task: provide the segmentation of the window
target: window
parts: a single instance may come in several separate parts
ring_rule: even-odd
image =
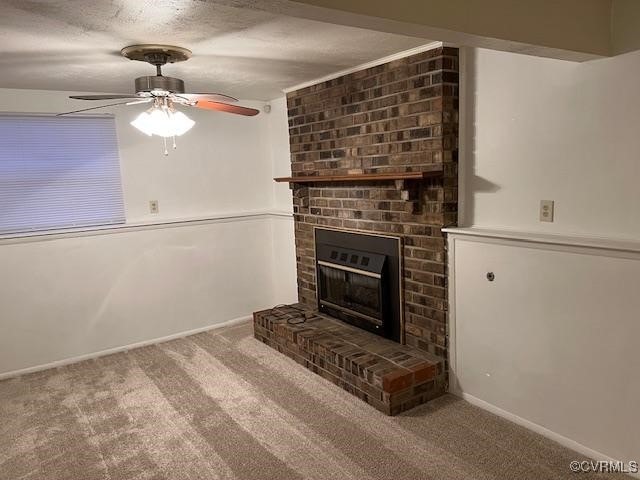
[[[64,116],[17,114],[0,114],[0,235],[124,223],[125,219],[115,122],[113,116]]]

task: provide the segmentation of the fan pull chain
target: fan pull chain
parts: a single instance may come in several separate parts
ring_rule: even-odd
[[[171,138],[173,138],[173,148],[174,150],[177,149],[176,139],[175,135]]]
[[[168,156],[167,142],[166,137],[163,137],[164,149],[164,155],[167,156]]]

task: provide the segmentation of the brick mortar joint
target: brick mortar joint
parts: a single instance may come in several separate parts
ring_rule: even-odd
[[[396,362],[390,359],[376,353],[367,351],[364,349],[367,354],[374,356],[383,360],[392,363],[396,367],[408,373],[412,373],[411,370]],[[347,340],[341,337],[330,332],[325,332],[325,334],[333,338],[337,339],[341,342],[349,345],[358,349],[363,349],[363,347]],[[299,318],[291,315],[287,313],[283,313],[288,317],[299,320]],[[317,345],[318,343],[312,340],[308,340]],[[328,320],[334,321],[332,318]],[[307,322],[300,322],[303,324]]]
[[[287,355],[295,361],[296,361],[293,357],[301,358],[300,359],[310,363],[319,370],[321,370],[337,380],[340,380],[349,385],[353,389],[358,391],[364,395],[370,396],[369,393],[364,391],[357,386],[339,377],[335,374],[324,368],[312,361],[304,358],[284,346],[281,345],[281,348],[286,351]],[[262,338],[258,338],[261,342],[264,337],[269,343],[272,340],[267,338],[262,335],[258,335]],[[366,382],[364,382],[372,387],[377,389],[378,388]],[[269,332],[271,330],[260,328]],[[384,390],[380,390],[381,394]]]

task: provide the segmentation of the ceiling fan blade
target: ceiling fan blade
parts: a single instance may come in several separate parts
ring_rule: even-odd
[[[180,93],[175,96],[186,99],[192,102],[203,101],[225,102],[229,102],[233,103],[238,102],[238,99],[227,95],[216,93]]]
[[[141,99],[127,102],[126,101],[125,105],[133,105],[145,103],[148,103],[154,100],[154,98],[145,98]]]
[[[76,113],[88,111],[112,106],[123,105],[130,103],[131,102],[116,102],[118,103],[113,103],[104,105],[77,110],[61,113],[55,115],[57,116],[62,116]]]
[[[135,98],[139,98],[138,95],[132,94],[117,94],[113,95],[90,95],[72,96],[68,97],[72,99],[85,100],[103,100],[116,99]]]
[[[198,101],[194,106],[197,108],[219,111],[247,116],[256,116],[260,111],[255,109],[236,105],[232,105],[220,102],[208,101]]]

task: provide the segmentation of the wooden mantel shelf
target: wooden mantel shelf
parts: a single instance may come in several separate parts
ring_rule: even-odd
[[[439,165],[437,169],[419,172],[382,173],[375,173],[340,175],[328,175],[281,177],[273,178],[277,182],[300,183],[340,182],[382,181],[409,180],[419,180],[441,176],[444,172]]]

